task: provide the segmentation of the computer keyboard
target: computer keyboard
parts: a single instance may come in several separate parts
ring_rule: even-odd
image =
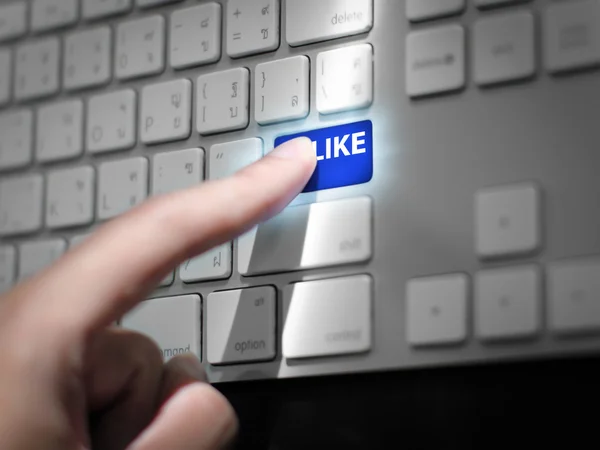
[[[157,341],[165,358],[192,351],[202,359],[212,382],[292,377],[569,356],[600,350],[600,212],[598,198],[600,74],[600,0],[5,0],[0,5],[0,291],[5,291],[50,265],[100,226],[149,198],[229,176],[261,158],[276,145],[298,136],[310,136],[318,159],[317,173],[285,212],[236,239],[182,264],[138,308],[119,321],[121,326],[146,333]]]

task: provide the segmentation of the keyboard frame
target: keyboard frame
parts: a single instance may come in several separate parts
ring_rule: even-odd
[[[173,286],[156,289],[151,298],[200,293],[204,312],[208,294],[216,291],[268,285],[277,289],[277,357],[271,362],[214,367],[204,363],[211,383],[484,363],[488,361],[512,361],[599,353],[600,337],[559,338],[548,332],[545,311],[541,336],[530,341],[486,345],[474,336],[472,315],[473,299],[469,298],[469,336],[463,345],[415,349],[407,344],[404,293],[407,280],[418,277],[463,272],[472,279],[477,270],[534,263],[542,265],[558,260],[600,254],[600,183],[596,172],[600,164],[600,133],[595,112],[600,109],[600,72],[593,70],[557,77],[549,75],[542,67],[540,44],[540,11],[552,2],[540,0],[480,12],[471,1],[462,15],[411,25],[406,18],[404,1],[374,0],[374,28],[367,34],[293,48],[286,43],[285,0],[281,6],[281,43],[277,51],[233,60],[224,53],[217,63],[181,70],[171,69],[167,61],[165,72],[157,76],[121,82],[114,79],[106,86],[24,103],[30,108],[75,97],[86,100],[93,95],[133,87],[139,94],[144,85],[184,78],[194,81],[201,75],[245,66],[250,70],[253,84],[256,64],[301,55],[311,58],[310,86],[316,85],[315,65],[318,52],[368,42],[374,49],[374,102],[371,108],[320,117],[316,109],[316,94],[311,88],[309,117],[302,120],[260,127],[254,119],[254,88],[250,88],[250,123],[247,129],[200,138],[194,127],[188,140],[148,146],[139,143],[131,150],[99,155],[86,153],[78,159],[48,165],[32,164],[27,169],[3,172],[0,176],[48,171],[143,156],[151,163],[154,154],[201,146],[207,153],[214,144],[261,136],[268,152],[277,136],[369,119],[373,122],[374,156],[374,178],[366,184],[299,195],[293,205],[366,196],[374,199],[374,257],[366,264],[244,278],[236,271],[235,254],[231,279],[197,284],[185,284],[176,277]],[[405,93],[405,37],[410,30],[425,29],[446,24],[461,24],[467,28],[467,43],[474,18],[521,9],[535,12],[539,70],[534,80],[483,89],[474,85],[468,63],[466,90],[412,101]],[[372,350],[365,354],[287,361],[280,356],[284,305],[283,290],[289,283],[369,273],[374,279]],[[484,187],[536,181],[543,191],[543,248],[537,255],[488,262],[479,260],[474,247],[474,195]],[[48,34],[62,36],[70,32],[109,22],[114,31],[117,23],[161,13],[168,19],[172,10],[198,5],[197,0],[186,0],[172,4],[93,22],[80,21],[77,26]],[[50,231],[1,241],[14,244],[40,238],[69,238],[87,233],[88,227],[59,232]],[[206,316],[202,317],[202,360],[206,362]],[[226,0],[214,0],[222,4],[224,15],[227,11]],[[193,97],[192,124],[197,116]],[[38,37],[29,33],[23,42]],[[224,22],[222,44],[226,43]],[[14,102],[2,112],[17,106]]]

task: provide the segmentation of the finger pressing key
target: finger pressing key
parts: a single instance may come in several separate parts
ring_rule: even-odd
[[[185,260],[232,239],[279,212],[301,191],[314,171],[316,160],[310,140],[301,138],[282,145],[264,158],[228,179],[206,183],[196,188],[152,199],[121,217],[107,224],[53,267],[18,288],[20,294],[13,297],[29,300],[19,305],[32,326],[41,322],[55,328],[47,331],[53,336],[59,326],[65,339],[80,339],[118,319],[145,297],[172,269]]]

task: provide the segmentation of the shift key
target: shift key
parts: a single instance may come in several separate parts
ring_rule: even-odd
[[[311,269],[346,264],[364,262],[372,257],[372,200],[369,196],[291,207],[272,219],[256,227],[238,239],[238,271],[245,276]]]

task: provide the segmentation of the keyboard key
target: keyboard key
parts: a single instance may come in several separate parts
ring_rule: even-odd
[[[42,40],[28,42],[17,47],[15,61],[16,61],[15,76],[15,98],[18,100],[29,100],[49,96],[58,92],[60,81],[59,76],[60,44],[58,38],[52,37],[47,37]]]
[[[263,157],[263,141],[259,137],[214,145],[210,148],[208,174],[210,180],[216,180],[228,177],[239,171],[245,167],[257,161]]]
[[[188,138],[191,132],[192,94],[192,86],[191,81],[184,79],[146,86],[141,91],[140,138],[144,144],[152,144],[180,140]]]
[[[600,64],[600,2],[596,0],[587,0],[558,3],[554,3],[548,6],[544,13],[544,34],[545,64],[548,71],[554,73],[590,67]]]
[[[266,286],[240,290],[235,290],[212,293],[207,297],[206,330],[207,359],[210,364],[215,365],[268,361],[274,359],[276,354],[276,292],[274,287]]]
[[[412,97],[435,94],[462,89],[466,82],[465,65],[465,29],[457,24],[438,28],[413,32],[408,35],[406,42],[407,47],[406,76],[406,84],[407,94]]]
[[[559,334],[574,334],[594,332],[600,331],[600,261],[596,258],[587,258],[578,260],[562,261],[550,264],[548,271],[549,319],[549,323],[551,330]]]
[[[498,257],[531,253],[539,249],[541,245],[541,220],[540,216],[541,202],[541,195],[537,186],[530,184],[490,188],[480,191],[476,196],[476,246],[478,254],[481,258]]]
[[[346,0],[342,3],[322,0],[287,0],[286,5],[286,32],[288,44],[292,46],[297,46],[368,32],[373,26],[373,0]]]
[[[317,58],[317,110],[322,114],[330,114],[355,109],[364,108],[370,106],[373,100],[373,50],[369,43],[357,46],[347,47],[320,53]]]
[[[207,64],[218,61],[221,57],[221,4],[213,2],[175,11],[171,14],[170,29],[170,63],[173,68],[179,69]]]
[[[279,0],[229,0],[227,6],[227,13],[226,17],[227,25],[227,52],[230,57],[234,58],[276,50],[280,43],[280,19]]]
[[[36,157],[38,161],[43,163],[63,160],[77,157],[83,153],[83,104],[81,100],[72,100],[45,106],[38,108],[37,125],[37,146]]]
[[[101,220],[107,220],[126,212],[132,208],[142,203],[147,198],[148,176],[148,162],[146,158],[139,157],[125,160],[107,162],[100,164],[98,171],[98,178],[97,217]]]
[[[284,319],[282,342],[282,352],[284,357],[290,359],[361,353],[370,351],[372,343],[372,303],[373,281],[367,274],[349,277],[296,283],[286,287],[284,292],[287,308],[283,315]]]
[[[255,117],[258,124],[265,125],[290,120],[304,118],[309,114],[309,91],[310,64],[307,56],[297,56],[291,58],[260,64],[256,66],[255,93]]]
[[[47,227],[53,229],[70,227],[90,224],[94,217],[95,170],[91,167],[77,167],[79,168],[64,169],[51,172],[47,175],[46,222]]]
[[[69,241],[69,249],[73,249],[75,247],[80,245],[87,239],[91,236],[91,233],[88,234],[80,235],[72,237]]]
[[[131,148],[135,145],[137,130],[137,107],[136,92],[131,89],[94,96],[89,99],[88,104],[87,118],[86,147],[89,152],[96,153],[124,150]]]
[[[535,45],[534,16],[528,12],[520,12],[499,16],[484,18],[477,21],[474,27],[474,47],[473,51],[474,63],[474,80],[480,85],[487,85],[532,77],[536,72],[535,53]]]
[[[54,239],[48,240],[22,243],[19,247],[18,270],[19,283],[41,272],[50,266],[55,262],[66,252],[67,246],[66,241],[62,239]]]
[[[15,1],[0,6],[0,42],[6,41],[23,36],[27,31],[27,1]]]
[[[4,49],[0,48],[0,107],[8,104],[11,98],[12,82],[12,60],[11,51],[8,49]]]
[[[130,329],[149,336],[157,343],[165,360],[166,361],[180,354],[191,353],[201,358],[201,299],[199,295],[186,295],[175,297],[155,299],[145,301],[122,319],[121,324],[123,328]],[[176,326],[166,326],[166,324],[176,324]]]
[[[463,342],[467,336],[467,315],[468,277],[462,273],[432,277],[412,279],[408,282],[406,292],[408,342],[414,346],[421,346],[455,344]]]
[[[112,72],[111,63],[111,30],[108,26],[84,31],[72,33],[65,38],[64,79],[64,87],[68,90],[73,90],[103,85],[110,81]]]
[[[163,16],[156,15],[127,22],[120,23],[117,28],[117,39],[115,57],[115,74],[118,79],[124,80],[161,73],[164,69],[165,49],[165,25]]]
[[[317,157],[317,168],[302,192],[310,192],[360,184],[369,182],[373,175],[373,150],[372,125],[371,121],[362,121],[354,123],[314,130],[276,138],[275,147],[298,137],[306,137],[310,139]]]
[[[166,287],[171,286],[174,282],[174,278],[175,274],[173,270],[172,272],[163,279],[160,284],[159,287]]]
[[[0,294],[5,293],[11,289],[15,281],[16,273],[16,252],[14,247],[5,245],[0,247]]]
[[[479,272],[475,279],[475,287],[476,323],[477,335],[484,340],[501,340],[532,337],[538,334],[541,328],[541,271],[537,265],[523,267],[488,270]]]
[[[0,236],[7,236],[31,233],[40,230],[42,225],[43,181],[42,175],[34,174],[8,178],[0,180]]]
[[[0,114],[0,169],[13,169],[26,166],[31,163],[33,156],[33,144],[32,140],[33,130],[33,115],[31,110],[20,109]]]
[[[52,30],[75,24],[78,20],[79,8],[79,0],[32,0],[31,7],[31,27],[34,32],[39,32]]]
[[[141,8],[145,8],[163,5],[171,3],[175,3],[183,0],[134,0],[136,1],[136,5]]]
[[[238,271],[245,276],[310,269],[368,261],[372,255],[372,200],[368,197],[362,197],[336,201],[291,207],[272,219],[258,226],[238,239]],[[273,245],[273,236],[277,236],[277,246]]]
[[[460,13],[465,9],[466,4],[466,0],[406,0],[406,15],[409,20],[414,21],[427,20]]]
[[[180,279],[185,283],[195,283],[216,280],[227,279],[231,277],[232,271],[232,244],[228,243],[212,249],[197,257],[188,260],[180,266],[179,273]]]
[[[237,130],[247,128],[249,121],[249,71],[245,68],[238,68],[200,76],[197,81],[197,130],[202,136],[221,132]]]
[[[502,6],[519,3],[525,2],[530,0],[475,0],[476,5],[481,8],[489,7]]]
[[[83,0],[83,17],[86,19],[97,19],[122,14],[131,10],[132,6],[132,0]]]
[[[152,189],[153,195],[158,195],[167,194],[199,185],[204,179],[204,150],[197,148],[176,151],[172,151],[155,155],[153,161],[153,168]]]

